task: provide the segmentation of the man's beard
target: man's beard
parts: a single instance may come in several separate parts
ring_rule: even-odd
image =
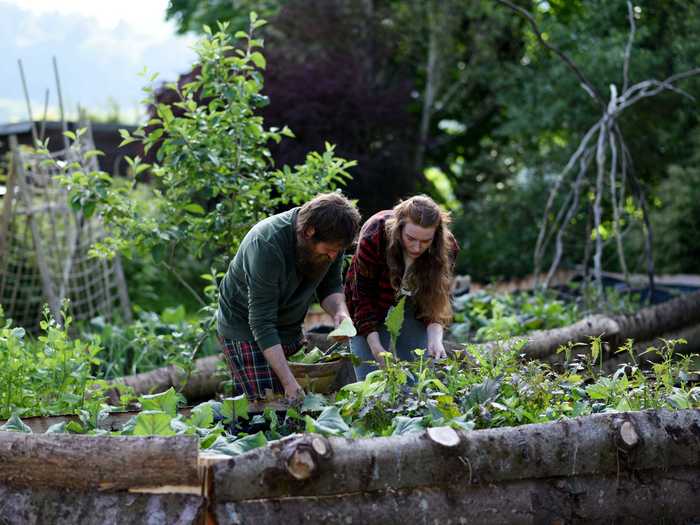
[[[323,277],[333,262],[325,255],[313,253],[313,242],[297,238],[296,257],[296,267],[298,274],[310,280],[316,280]]]

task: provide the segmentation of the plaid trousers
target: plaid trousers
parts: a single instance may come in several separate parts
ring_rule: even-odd
[[[244,394],[250,399],[265,399],[268,389],[277,394],[284,394],[284,388],[256,342],[246,341],[235,341],[219,337],[225,359],[233,380],[236,395]],[[289,356],[297,352],[306,343],[301,336],[296,342],[282,346],[285,356]]]

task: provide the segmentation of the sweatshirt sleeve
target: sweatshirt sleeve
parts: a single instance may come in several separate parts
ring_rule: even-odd
[[[256,342],[262,351],[281,343],[277,328],[277,322],[281,273],[284,267],[279,250],[264,240],[256,240],[249,246],[245,259],[245,276],[248,289],[248,314],[249,325]]]

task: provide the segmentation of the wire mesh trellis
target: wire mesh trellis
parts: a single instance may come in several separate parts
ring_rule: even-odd
[[[6,316],[27,329],[37,329],[41,320],[43,304],[47,304],[55,319],[60,319],[59,313],[64,299],[70,299],[70,315],[77,320],[88,320],[99,315],[108,320],[130,320],[131,316],[128,295],[119,257],[108,260],[88,256],[89,248],[105,236],[103,224],[98,215],[87,218],[80,212],[73,211],[68,204],[68,192],[59,184],[57,177],[65,166],[76,163],[86,170],[98,170],[95,157],[88,158],[85,153],[94,148],[89,132],[73,146],[57,152],[47,154],[18,148],[16,137],[11,137],[12,157],[0,225],[0,301]]]

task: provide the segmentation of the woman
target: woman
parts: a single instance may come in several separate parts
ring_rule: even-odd
[[[347,272],[345,290],[347,305],[359,334],[351,339],[351,351],[364,362],[356,368],[357,379],[362,381],[370,371],[377,368],[364,361],[373,360],[383,366],[382,352],[390,351],[390,336],[383,325],[388,309],[397,303],[401,295],[407,295],[404,323],[397,344],[398,358],[406,360],[412,359],[415,348],[426,348],[429,355],[438,359],[444,357],[443,328],[452,318],[450,292],[454,263],[458,249],[457,243],[448,228],[449,215],[441,210],[431,198],[420,194],[401,202],[391,210],[381,211],[370,218],[361,229],[357,249]]]

